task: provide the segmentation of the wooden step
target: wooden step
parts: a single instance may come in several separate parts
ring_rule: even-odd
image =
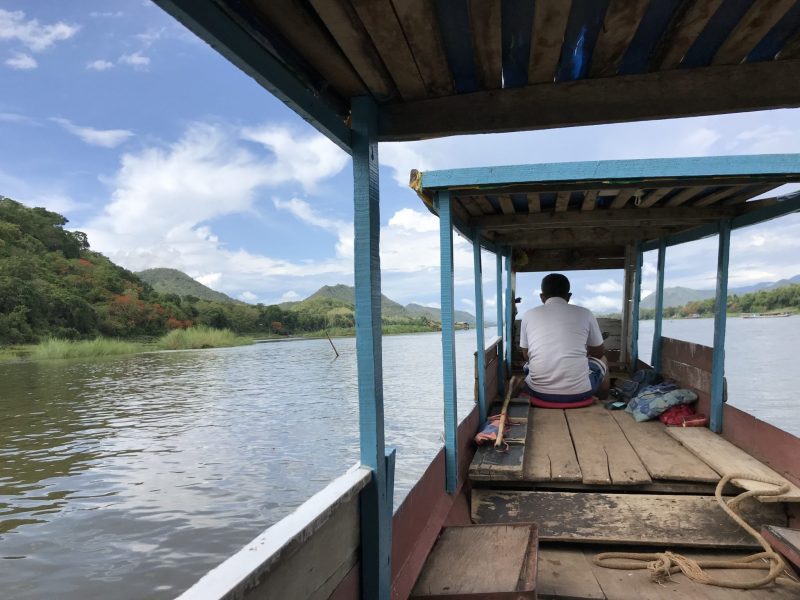
[[[523,479],[524,454],[528,428],[527,421],[530,406],[527,399],[511,399],[508,412],[510,423],[505,429],[504,438],[509,445],[501,450],[495,449],[493,442],[486,442],[478,447],[469,468],[469,478],[473,481],[515,481]],[[502,403],[495,403],[489,411],[489,416],[501,413]]]
[[[789,484],[790,488],[789,492],[780,496],[764,496],[758,498],[763,502],[800,502],[800,488],[792,483],[770,468],[718,435],[705,428],[699,427],[690,428],[668,427],[666,430],[669,435],[676,439],[690,451],[721,475],[740,473],[744,473]],[[733,483],[747,490],[758,490],[771,487],[766,484],[741,478],[732,480]]]
[[[611,544],[729,548],[758,548],[758,543],[729,517],[718,504],[714,497],[683,495],[615,494],[530,491],[501,492],[481,489],[472,489],[472,520],[477,523],[537,523],[540,539]],[[757,529],[764,525],[787,526],[787,515],[781,504],[765,504],[749,500],[741,504],[744,519]]]
[[[761,529],[761,533],[774,549],[785,557],[787,561],[794,565],[795,569],[800,573],[800,530],[796,529],[791,529],[773,526],[767,526]]]
[[[538,545],[536,527],[529,525],[471,525],[445,528],[429,556],[411,594],[411,599],[456,598],[466,599],[471,598],[536,598],[537,556]]]

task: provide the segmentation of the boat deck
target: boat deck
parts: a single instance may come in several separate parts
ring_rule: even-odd
[[[536,522],[540,541],[538,598],[731,598],[795,598],[797,591],[775,586],[753,591],[740,591],[695,584],[680,574],[662,585],[651,582],[647,570],[628,571],[608,569],[593,564],[593,556],[599,552],[672,550],[691,557],[728,558],[760,550],[758,543],[723,512],[713,494],[722,473],[750,473],[773,479],[783,479],[780,475],[708,429],[666,427],[658,421],[638,423],[625,411],[610,411],[598,404],[568,411],[531,408],[522,397],[511,402],[508,452],[497,452],[491,447],[480,446],[470,468],[472,521],[479,524]],[[800,489],[793,485],[789,492],[778,498],[749,499],[740,506],[745,519],[758,528],[767,525],[785,527],[788,522],[786,502],[800,502]],[[750,486],[757,488],[765,485],[742,480],[724,490],[725,495],[736,495]],[[725,571],[724,576],[732,580],[752,581],[758,575],[752,571]]]

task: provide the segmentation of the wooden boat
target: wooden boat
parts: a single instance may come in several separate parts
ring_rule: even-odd
[[[760,313],[742,314],[742,318],[750,319],[757,318],[765,318],[788,317],[792,315],[786,311],[781,313]]]
[[[595,551],[625,545],[678,548],[684,554],[728,555],[750,545],[711,504],[708,496],[721,473],[743,469],[786,479],[790,489],[776,502],[750,501],[748,519],[785,529],[800,526],[800,440],[724,402],[725,302],[716,302],[714,349],[661,337],[664,258],[668,246],[719,235],[717,298],[726,298],[730,231],[800,210],[800,196],[753,199],[800,177],[799,156],[729,157],[494,167],[414,174],[412,185],[440,220],[445,445],[397,510],[392,512],[394,452],[384,444],[380,314],[378,143],[463,134],[516,131],[800,106],[800,43],[800,7],[792,0],[744,4],[711,0],[687,2],[502,1],[437,3],[422,1],[368,0],[155,0],[161,6],[354,157],[355,272],[361,463],[197,582],[183,598],[524,598],[697,598],[728,598],[729,591],[679,579],[653,584],[643,571],[607,570],[591,562]],[[641,426],[595,407],[573,412],[532,410],[523,404],[512,404],[512,416],[526,421],[508,434],[518,442],[503,456],[472,447],[471,438],[503,393],[506,379],[516,368],[513,304],[516,271],[620,268],[626,289],[617,368],[639,368],[637,337],[642,252],[660,251],[653,365],[698,392],[700,407],[711,416],[710,429],[667,430],[654,423]],[[478,311],[475,409],[460,420],[455,403],[452,242],[454,228],[474,243],[476,281],[482,279],[481,247],[495,254],[498,277],[498,339],[483,340],[482,311]],[[741,598],[792,597],[793,592],[774,588],[737,593]],[[476,284],[476,307],[483,307],[482,288]],[[730,572],[728,578],[746,578],[750,573]],[[753,485],[740,477],[733,487]]]

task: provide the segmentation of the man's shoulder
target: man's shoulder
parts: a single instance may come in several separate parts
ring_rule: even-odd
[[[580,314],[583,318],[589,320],[596,319],[593,312],[589,309],[578,305],[569,305],[576,314]]]

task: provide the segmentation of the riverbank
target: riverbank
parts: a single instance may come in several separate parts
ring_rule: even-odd
[[[201,349],[239,346],[252,344],[254,341],[251,337],[238,335],[227,329],[217,329],[202,326],[193,328],[174,330],[158,339],[142,341],[134,341],[102,337],[91,340],[73,340],[49,338],[37,344],[13,346],[0,349],[0,363],[19,360],[46,360],[101,357],[119,355],[127,355],[162,350]]]

